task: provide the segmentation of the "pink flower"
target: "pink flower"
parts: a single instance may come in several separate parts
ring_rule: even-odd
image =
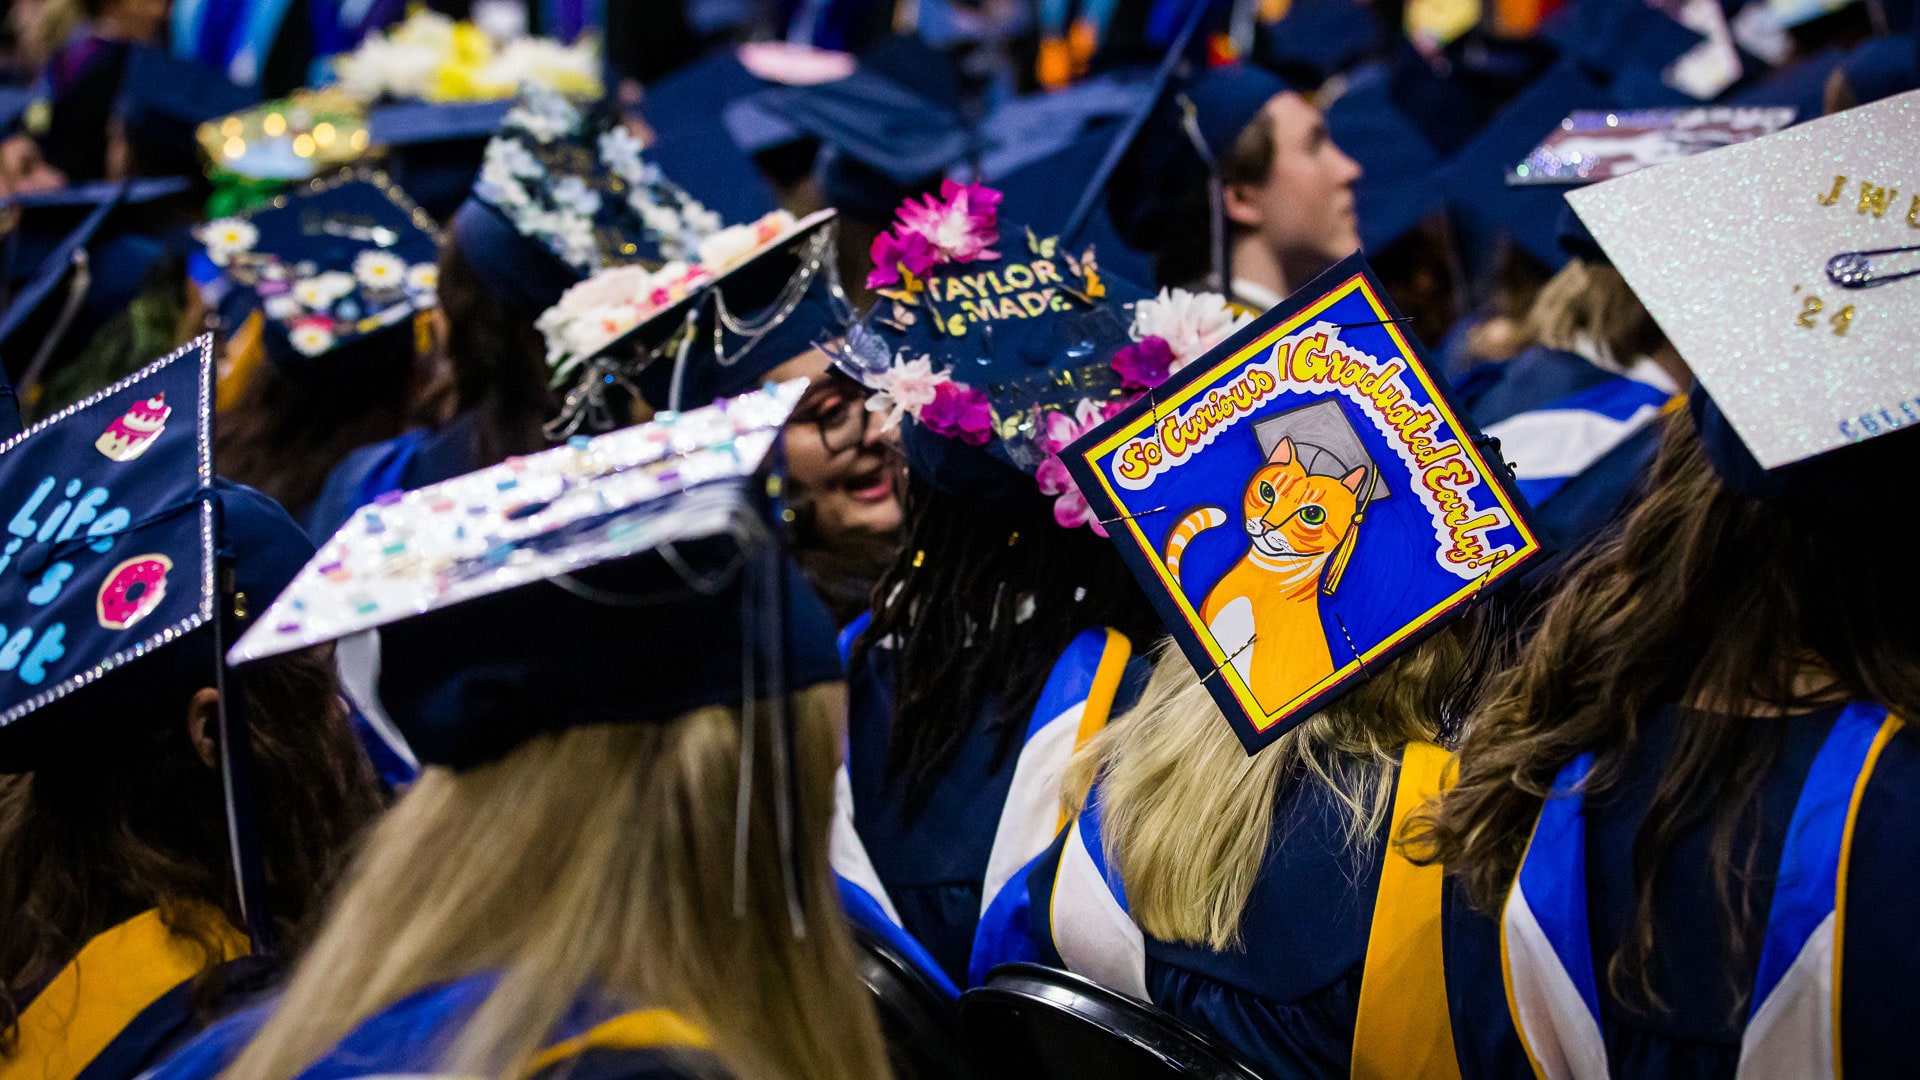
[[[917,235],[924,237],[939,254],[941,262],[963,262],[999,258],[999,253],[990,249],[999,239],[997,228],[997,207],[1001,199],[1000,193],[980,185],[961,185],[945,179],[938,198],[928,195],[917,201],[908,199],[898,211],[896,232],[902,237]]]
[[[969,445],[982,446],[988,442],[992,433],[992,418],[987,396],[979,390],[949,381],[937,385],[933,400],[921,410],[917,420],[935,434],[959,440]]]
[[[1111,361],[1112,368],[1120,376],[1123,388],[1138,390],[1157,387],[1168,377],[1173,359],[1173,352],[1166,340],[1156,335],[1150,335],[1137,343],[1127,345],[1116,352]]]
[[[1044,419],[1041,445],[1049,454],[1056,455],[1081,436],[1107,419],[1108,414],[1101,404],[1083,398],[1077,405],[1072,415],[1062,412],[1049,412]]]
[[[901,281],[900,266],[904,264],[907,270],[916,276],[924,276],[937,260],[938,255],[932,243],[923,235],[890,230],[877,236],[870,250],[874,265],[867,278],[867,288],[874,289],[895,285]]]
[[[1054,518],[1061,527],[1069,529],[1085,526],[1104,538],[1107,533],[1073,481],[1064,464],[1058,457],[1050,454],[1036,470],[1035,478],[1041,492],[1056,497],[1053,507]]]

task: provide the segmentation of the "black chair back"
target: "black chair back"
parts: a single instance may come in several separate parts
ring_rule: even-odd
[[[994,968],[984,985],[964,993],[960,1006],[961,1022],[984,1068],[997,1080],[1049,1080],[1090,1077],[1106,1080],[1161,1080],[1172,1077],[1242,1080],[1263,1080],[1235,1051],[1196,1031],[1156,1007],[1109,990],[1070,972],[1021,962]]]
[[[861,978],[873,996],[895,1080],[981,1080],[961,1034],[956,1003],[913,963],[883,939],[854,924],[850,926],[856,945],[856,963]]]

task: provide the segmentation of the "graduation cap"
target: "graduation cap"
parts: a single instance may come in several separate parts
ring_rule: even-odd
[[[1467,254],[1476,265],[1492,250],[1499,235],[1505,234],[1530,255],[1553,269],[1563,265],[1567,258],[1556,242],[1559,216],[1564,203],[1560,191],[1549,187],[1510,185],[1513,168],[1575,109],[1604,109],[1613,104],[1610,95],[1573,62],[1563,61],[1547,72],[1535,84],[1507,105],[1470,144],[1448,161],[1437,177],[1437,185],[1454,211],[1465,235]]]
[[[1324,116],[1332,141],[1363,168],[1353,190],[1363,249],[1376,252],[1400,238],[1443,207],[1444,200],[1431,179],[1440,165],[1439,157],[1392,100],[1386,68],[1374,64],[1350,74],[1344,92],[1325,107]]]
[[[1292,0],[1279,20],[1261,26],[1256,36],[1252,57],[1264,67],[1295,75],[1316,85],[1350,68],[1379,49],[1383,40],[1380,18],[1372,4],[1355,0]]]
[[[253,180],[304,181],[354,162],[368,152],[370,140],[365,113],[356,100],[334,91],[302,92],[289,98],[276,100],[200,123],[196,133],[198,144],[216,169]]]
[[[1684,108],[1576,110],[1563,119],[1508,175],[1509,185],[1596,183],[1640,169],[1771,134],[1789,126],[1795,118],[1795,110],[1785,107],[1696,106]]]
[[[513,102],[504,101],[439,103],[413,102],[394,103],[374,107],[367,116],[369,143],[385,153],[384,169],[415,201],[438,220],[447,219],[467,196],[480,167],[487,143],[501,127]]]
[[[329,380],[350,382],[383,372],[408,371],[428,338],[424,322],[437,303],[437,231],[433,222],[381,173],[349,170],[326,179],[310,181],[258,211],[208,222],[196,231],[208,258],[234,286],[234,302],[221,304],[223,321],[237,322],[239,315],[257,308],[263,315],[266,356],[289,371],[324,372]]]
[[[258,100],[256,92],[234,85],[219,73],[190,60],[179,59],[156,47],[135,47],[130,54],[115,109],[141,174],[153,176],[199,174],[198,129],[202,123],[247,109]]]
[[[1000,502],[1034,498],[1036,474],[1046,465],[1061,424],[1084,424],[1086,415],[1132,395],[1112,360],[1132,342],[1125,303],[1147,298],[1146,291],[1103,269],[1093,246],[1071,249],[1061,238],[998,219],[998,192],[947,181],[940,194],[904,204],[893,228],[875,243],[875,269],[866,283],[882,297],[835,352],[839,369],[883,396],[889,427],[910,416],[902,435],[911,468],[939,488],[966,497]]]
[[[677,70],[647,87],[639,109],[655,136],[647,150],[663,169],[702,203],[730,221],[750,220],[775,208],[775,198],[753,155],[801,140],[805,134],[785,118],[751,103],[759,91],[778,84],[753,73],[738,57],[748,49],[781,48],[774,42],[721,50]]]
[[[1920,379],[1916,379],[1913,291],[1920,283],[1911,222],[1920,221],[1920,205],[1910,199],[1910,178],[1920,175],[1920,150],[1910,138],[1919,90],[1793,127],[1788,131],[1572,192],[1569,201],[1703,385],[1725,423],[1701,432],[1716,465],[1731,483],[1758,488],[1767,474],[1847,445],[1905,429],[1920,418]]]
[[[1058,451],[1066,473],[1108,534],[1250,754],[1336,700],[1532,561],[1543,548],[1505,469],[1447,394],[1361,255],[1339,263],[1181,369],[1149,395],[1115,411]],[[1263,595],[1287,593],[1285,617],[1259,614]]]
[[[3,207],[14,224],[6,239],[9,284],[19,283],[0,319],[0,361],[31,409],[43,377],[78,345],[70,330],[98,326],[120,312],[144,284],[149,273],[171,250],[163,240],[134,231],[142,211],[158,207],[188,188],[185,180],[167,180],[89,184],[53,192],[16,196]]]
[[[1837,46],[1830,46],[1811,55],[1770,72],[1757,82],[1739,89],[1730,96],[1729,103],[1742,106],[1783,106],[1795,108],[1798,119],[1807,120],[1822,114],[1826,87],[1832,73],[1842,65],[1848,53]]]
[[[24,115],[36,99],[37,95],[31,88],[17,87],[0,87],[0,138],[11,136],[19,125]]]
[[[1666,83],[1665,74],[1674,63],[1704,42],[1703,34],[1682,24],[1663,7],[1644,2],[1619,3],[1608,0],[1577,0],[1554,14],[1542,27],[1542,36],[1561,48],[1563,57],[1576,60],[1617,92],[1642,105],[1680,105],[1695,99]]]
[[[796,380],[508,462],[424,488],[386,496],[360,511],[330,539],[231,652],[237,664],[378,627],[383,655],[376,702],[359,702],[392,719],[422,762],[464,769],[496,759],[536,735],[594,723],[667,723],[696,707],[769,701],[804,686],[843,678],[831,631],[813,618],[789,618],[803,592],[774,541],[760,473],[806,384]]]
[[[1840,66],[1840,71],[1854,104],[1864,104],[1920,87],[1920,22],[1916,22],[1914,31],[1906,35],[1874,38],[1854,47]]]
[[[601,269],[632,263],[651,265],[694,259],[700,241],[720,229],[720,217],[693,199],[644,154],[639,137],[617,124],[605,103],[584,112],[559,94],[528,85],[505,116],[502,127],[488,143],[471,194],[454,215],[450,228],[453,240],[496,298],[533,314],[553,306],[569,286]]]
[[[652,272],[637,264],[607,269],[572,287],[534,323],[544,336],[555,385],[569,387],[549,434],[560,439],[582,428],[604,430],[618,421],[606,398],[607,387],[618,385],[638,393],[657,407],[677,410],[756,387],[773,368],[793,355],[778,356],[765,340],[795,314],[816,278],[824,278],[844,306],[833,257],[835,211],[827,210],[797,221],[781,210],[755,222],[723,228],[701,243],[696,262],[672,262]]]
[[[131,737],[141,725],[178,722],[194,692],[209,685],[221,690],[220,761],[229,782],[229,826],[236,837],[242,906],[258,952],[269,946],[262,885],[250,844],[245,693],[221,662],[225,649],[265,608],[264,599],[282,590],[314,550],[302,531],[270,498],[214,479],[211,455],[213,343],[206,335],[0,445],[0,486],[11,506],[0,572],[15,579],[0,595],[0,620],[8,635],[0,656],[0,771],[30,771],[53,756],[133,752],[143,741]]]

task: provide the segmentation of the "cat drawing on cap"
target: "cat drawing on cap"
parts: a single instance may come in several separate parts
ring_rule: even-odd
[[[1335,670],[1318,609],[1324,567],[1355,523],[1359,497],[1368,475],[1363,465],[1338,478],[1308,474],[1290,438],[1282,438],[1248,482],[1242,495],[1246,529],[1251,541],[1248,552],[1210,588],[1200,612],[1204,624],[1261,707],[1269,713],[1282,709]],[[1228,520],[1225,510],[1202,505],[1184,514],[1165,544],[1164,563],[1176,582],[1180,581],[1182,555],[1195,536]]]

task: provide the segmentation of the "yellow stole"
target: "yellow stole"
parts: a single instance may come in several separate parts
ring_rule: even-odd
[[[634,1050],[645,1049],[711,1049],[710,1041],[703,1031],[677,1014],[665,1009],[650,1009],[621,1014],[574,1037],[553,1045],[533,1058],[526,1071],[530,1076],[591,1050],[600,1049]]]
[[[1419,866],[1410,861],[1404,848],[1395,842],[1413,815],[1443,791],[1452,755],[1432,743],[1414,742],[1405,747],[1392,810],[1390,839],[1384,857],[1363,969],[1353,1048],[1351,1075],[1356,1080],[1393,1077],[1405,1080],[1458,1080],[1459,1074],[1452,1035],[1444,972],[1441,911],[1443,868],[1437,864]]]
[[[16,1049],[0,1061],[0,1080],[73,1080],[149,1006],[205,969],[199,947],[169,931],[154,908],[93,937],[19,1015]],[[220,963],[244,956],[249,952],[246,936],[222,923]]]

